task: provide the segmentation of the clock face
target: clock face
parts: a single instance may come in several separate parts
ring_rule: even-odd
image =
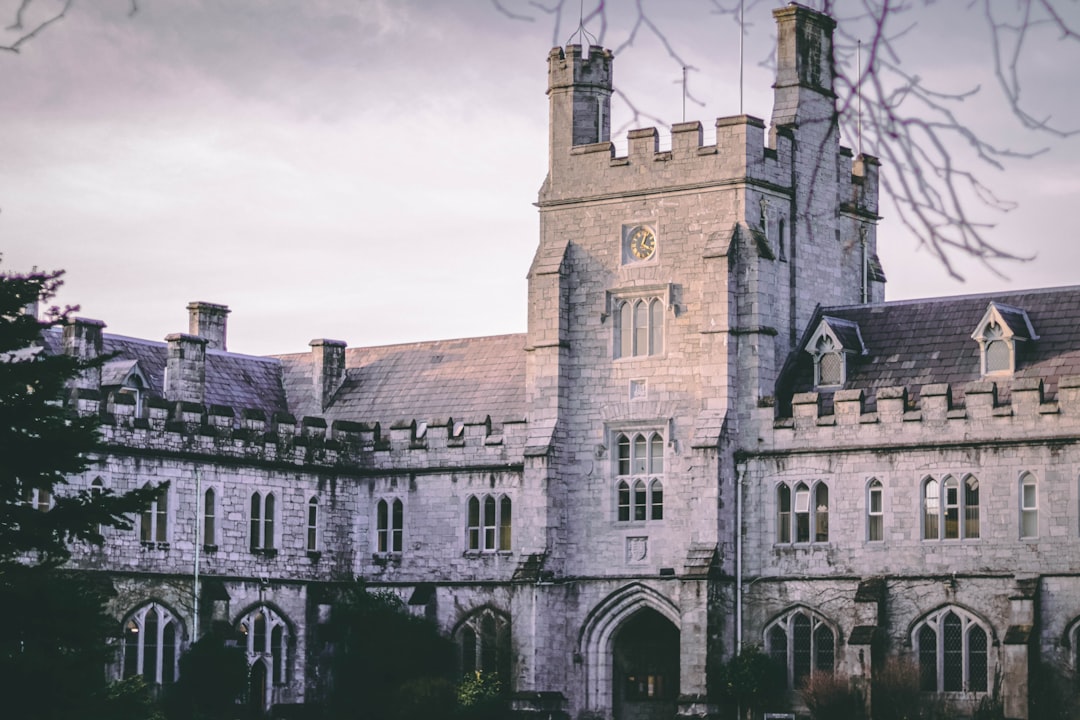
[[[630,250],[634,257],[640,260],[646,260],[650,258],[654,255],[656,248],[656,240],[655,235],[651,229],[640,225],[631,232],[629,244]]]

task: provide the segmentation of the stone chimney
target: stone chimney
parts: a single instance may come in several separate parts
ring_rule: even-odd
[[[342,341],[326,339],[315,339],[308,344],[312,347],[313,363],[313,391],[316,405],[320,411],[325,410],[334,394],[340,387],[344,380],[345,374],[345,355],[346,343]]]
[[[71,318],[63,328],[63,350],[65,354],[81,361],[91,361],[100,357],[102,353],[103,343],[102,333],[105,323],[99,320],[83,318]],[[101,373],[100,366],[83,370],[79,377],[75,378],[72,383],[74,387],[85,389],[100,389]]]
[[[203,404],[205,396],[205,379],[207,339],[188,334],[176,333],[168,335],[165,339],[168,345],[165,375],[165,398],[170,401],[182,401]]]
[[[203,338],[207,341],[207,348],[226,351],[226,332],[227,316],[230,312],[228,306],[199,301],[193,301],[186,306],[189,313],[189,334]]]

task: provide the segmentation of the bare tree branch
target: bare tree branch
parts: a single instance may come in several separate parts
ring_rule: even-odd
[[[19,53],[22,45],[34,38],[51,25],[63,19],[75,0],[65,0],[64,5],[57,13],[40,22],[28,31],[22,33],[14,42],[0,46],[0,50]],[[5,28],[8,30],[21,31],[25,30],[24,21],[25,14],[35,0],[22,0],[17,10],[13,24]]]

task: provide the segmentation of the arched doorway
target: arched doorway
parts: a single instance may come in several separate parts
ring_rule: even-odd
[[[621,625],[614,635],[612,649],[612,706],[616,720],[670,720],[676,711],[676,702],[679,690],[679,631],[666,617],[648,607],[636,612]]]

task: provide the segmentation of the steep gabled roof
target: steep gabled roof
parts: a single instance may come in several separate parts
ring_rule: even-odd
[[[315,405],[311,353],[278,356],[284,370],[284,382],[290,406],[296,415],[322,415],[331,419],[342,419],[389,424],[402,420],[444,420],[451,417],[457,421],[478,422],[489,416],[496,422],[525,419],[525,334],[514,334],[373,347],[350,348],[346,350],[346,377],[325,411]]]
[[[971,335],[993,301],[1020,326],[1025,321],[1013,311],[1023,310],[1038,338],[1018,344],[1017,368],[1012,378],[1043,378],[1048,393],[1055,393],[1059,377],[1080,374],[1080,287],[1068,287],[993,293],[818,309],[801,344],[788,363],[777,385],[778,401],[782,408],[793,393],[814,391],[813,360],[802,348],[825,315],[857,324],[867,353],[864,357],[849,356],[845,384],[838,389],[862,389],[871,400],[879,387],[906,386],[914,391],[926,384],[949,383],[957,390],[981,377],[980,348]]]

